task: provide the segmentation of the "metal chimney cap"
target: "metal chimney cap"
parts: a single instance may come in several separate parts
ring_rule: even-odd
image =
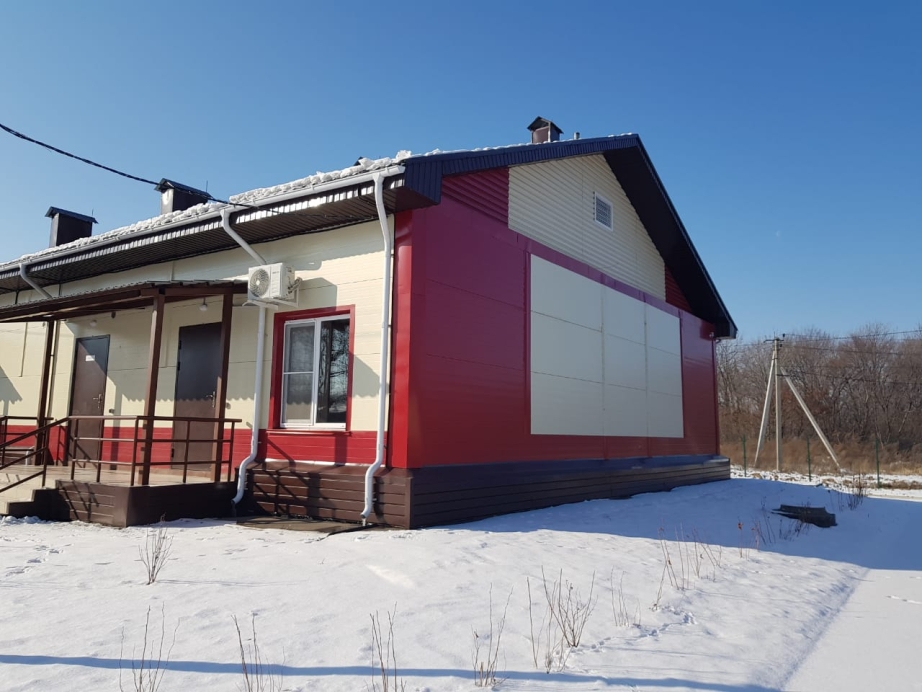
[[[154,189],[161,193],[169,189],[175,189],[180,191],[194,194],[205,198],[206,199],[213,199],[210,193],[163,177]]]
[[[533,132],[538,129],[545,127],[548,127],[558,135],[562,134],[563,130],[557,126],[554,122],[540,116],[539,116],[528,126],[528,130]]]
[[[45,216],[49,218],[54,218],[55,216],[60,215],[81,221],[93,224],[98,223],[96,219],[90,216],[51,206],[45,214]]]

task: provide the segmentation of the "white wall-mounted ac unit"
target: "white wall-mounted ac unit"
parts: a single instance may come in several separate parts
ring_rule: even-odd
[[[289,303],[295,300],[297,287],[297,281],[292,268],[283,263],[277,263],[248,268],[248,301],[268,303],[273,302],[280,302]]]

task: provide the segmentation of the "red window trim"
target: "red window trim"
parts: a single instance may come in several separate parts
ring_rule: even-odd
[[[290,311],[278,313],[274,315],[273,336],[272,371],[270,389],[269,416],[269,429],[275,432],[314,435],[336,435],[351,434],[352,395],[353,391],[355,322],[355,305],[326,308]],[[336,315],[349,316],[350,322],[348,364],[347,405],[345,428],[341,430],[333,429],[301,429],[281,428],[281,390],[282,366],[284,355],[284,332],[286,323],[290,321],[338,316]]]

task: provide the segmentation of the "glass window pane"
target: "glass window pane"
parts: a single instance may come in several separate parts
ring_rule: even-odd
[[[318,368],[319,372],[317,418],[317,423],[345,423],[348,400],[349,334],[350,325],[348,319],[325,321],[321,325],[320,350]]]
[[[286,332],[286,342],[287,354],[285,368],[285,372],[313,372],[314,331],[315,327],[314,323],[288,325]]]
[[[283,423],[287,423],[292,421],[309,422],[311,418],[313,383],[313,373],[293,374],[284,375],[283,384],[285,394],[283,416]]]

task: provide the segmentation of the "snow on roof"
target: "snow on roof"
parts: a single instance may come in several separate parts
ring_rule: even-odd
[[[375,159],[360,158],[355,165],[336,171],[322,172],[280,185],[247,191],[230,197],[231,205],[213,201],[196,205],[185,210],[172,212],[138,222],[100,234],[78,239],[72,242],[30,253],[2,264],[5,267],[56,255],[74,249],[144,233],[169,224],[195,220],[201,217],[212,216],[224,208],[235,205],[253,205],[276,196],[302,190],[309,192],[313,186],[387,168],[398,164],[412,155],[409,151],[401,150],[393,157],[386,157]]]

